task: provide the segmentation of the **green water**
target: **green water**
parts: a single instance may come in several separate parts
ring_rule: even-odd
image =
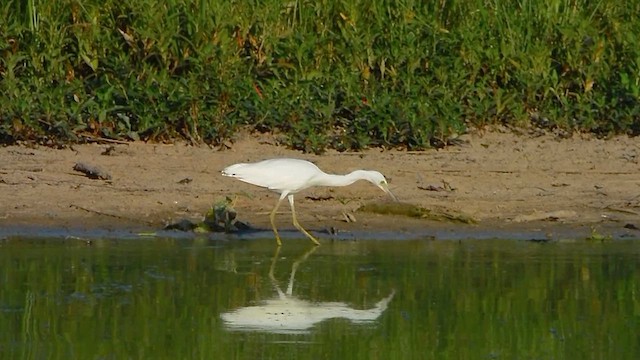
[[[636,241],[549,243],[514,241],[369,241],[326,243],[314,251],[306,241],[288,239],[277,255],[273,239],[262,241],[216,242],[205,240],[94,240],[91,244],[78,240],[22,240],[6,240],[0,244],[0,359],[550,359],[636,359],[640,353],[640,247]]]

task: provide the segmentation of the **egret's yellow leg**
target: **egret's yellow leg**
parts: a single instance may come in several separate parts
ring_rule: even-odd
[[[297,219],[297,218],[294,205],[294,199],[293,194],[291,194],[287,196],[287,197],[289,201],[292,213],[293,225],[299,230],[303,233],[317,245],[321,245],[320,244],[317,239],[305,230],[299,223]]]
[[[277,244],[280,247],[282,243],[275,224],[275,216],[278,209],[284,197],[280,197],[274,208],[270,214],[270,219],[273,231],[275,235]]]

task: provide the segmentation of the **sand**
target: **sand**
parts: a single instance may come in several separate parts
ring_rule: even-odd
[[[296,206],[300,221],[308,230],[344,233],[385,232],[422,235],[444,229],[473,237],[473,233],[508,234],[536,233],[535,237],[552,238],[568,233],[581,236],[613,234],[617,237],[640,237],[640,139],[620,135],[604,140],[580,133],[564,139],[550,133],[518,134],[506,130],[496,129],[486,132],[475,132],[461,136],[459,145],[417,152],[413,151],[372,149],[356,153],[330,151],[320,156],[301,153],[279,145],[276,136],[245,134],[217,149],[205,145],[132,143],[122,144],[100,143],[70,146],[61,149],[39,146],[8,146],[0,148],[0,228],[17,233],[36,228],[154,231],[181,219],[200,220],[212,205],[228,196],[234,197],[237,219],[259,229],[269,230],[268,214],[278,198],[278,194],[221,175],[220,171],[227,165],[276,157],[292,157],[310,160],[327,172],[342,174],[359,168],[379,170],[389,179],[391,189],[401,201],[425,208],[470,216],[477,222],[471,225],[417,219],[399,215],[383,215],[357,212],[364,203],[388,201],[387,196],[369,183],[361,181],[344,188],[313,188],[296,195]],[[77,163],[96,167],[111,179],[93,179],[73,169]],[[284,202],[278,216],[279,229],[292,229],[288,205]]]

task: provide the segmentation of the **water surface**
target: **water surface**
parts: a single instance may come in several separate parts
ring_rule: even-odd
[[[307,241],[288,239],[278,252],[272,239],[230,242],[178,239],[121,240],[17,239],[0,243],[0,358],[51,359],[195,358],[210,359],[355,359],[426,358],[531,359],[588,358],[633,359],[640,355],[639,248],[637,241],[539,243],[501,240],[429,241],[349,241],[328,243],[314,249]]]

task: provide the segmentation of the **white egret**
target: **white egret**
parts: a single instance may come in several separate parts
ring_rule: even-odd
[[[294,204],[294,194],[314,186],[347,186],[359,180],[365,180],[374,184],[397,201],[396,197],[390,192],[387,181],[383,175],[377,171],[357,170],[345,175],[328,174],[319,169],[316,165],[308,161],[289,158],[271,159],[253,163],[240,163],[229,166],[222,171],[222,175],[236,178],[244,182],[266,188],[280,194],[278,201],[270,214],[270,221],[279,247],[282,243],[275,224],[275,215],[283,199],[288,198],[292,213],[293,225],[319,246],[318,240],[304,229],[299,223],[297,219]]]

